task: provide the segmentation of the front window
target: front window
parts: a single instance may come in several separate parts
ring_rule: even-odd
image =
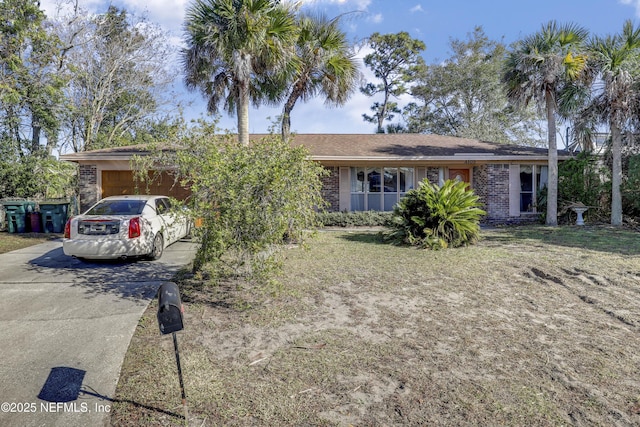
[[[548,167],[539,165],[520,165],[520,211],[524,213],[534,213],[538,212],[537,207],[537,195],[540,190],[547,186],[548,180]]]
[[[391,211],[400,198],[409,190],[413,188],[414,176],[414,169],[402,167],[385,167],[377,168],[355,167],[351,169],[351,210],[356,211],[364,211],[368,210],[383,211]]]

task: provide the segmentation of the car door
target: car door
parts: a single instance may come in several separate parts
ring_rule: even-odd
[[[165,238],[165,245],[172,243],[174,239],[174,234],[172,229],[171,218],[169,214],[169,207],[167,203],[164,198],[155,199],[155,208],[157,217],[156,217],[160,224],[161,230]]]
[[[172,209],[171,203],[169,198],[160,198],[156,200],[156,210],[164,225],[165,229],[164,233],[167,239],[167,244],[172,243],[182,237],[182,231],[183,223],[176,213]]]

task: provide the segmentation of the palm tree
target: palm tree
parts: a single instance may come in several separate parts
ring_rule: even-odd
[[[249,101],[257,105],[263,102],[275,103],[282,99],[283,91],[276,76],[285,69],[295,67],[296,61],[292,59],[298,32],[291,8],[275,0],[197,0],[187,9],[185,29],[187,46],[182,55],[186,86],[191,90],[199,89],[208,100],[207,110],[216,114],[220,103],[224,102],[225,109],[231,114],[235,111],[237,115],[239,143],[249,145]]]
[[[548,173],[547,206],[546,225],[557,226],[558,170],[558,163],[556,133],[557,100],[566,83],[577,80],[586,68],[586,57],[581,53],[582,46],[588,35],[587,29],[572,24],[560,25],[553,20],[542,27],[540,31],[519,41],[513,50],[508,53],[503,80],[507,87],[507,96],[512,103],[521,107],[527,106],[533,97],[539,108],[546,110],[548,133]]]
[[[622,198],[621,193],[622,171],[621,151],[622,139],[622,130],[632,115],[638,97],[637,86],[639,79],[638,75],[634,72],[640,55],[640,28],[634,28],[632,21],[626,21],[623,26],[622,32],[613,36],[595,37],[588,43],[589,62],[598,78],[597,82],[602,84],[600,88],[596,87],[595,97],[592,101],[591,108],[600,122],[608,122],[611,134],[611,149],[613,161],[612,169],[611,224],[615,226],[622,225]]]
[[[306,14],[300,17],[298,23],[300,30],[296,50],[299,61],[299,67],[296,71],[283,110],[281,131],[283,140],[287,141],[290,134],[291,111],[299,99],[305,101],[319,94],[325,95],[325,105],[336,106],[344,105],[348,98],[356,89],[359,75],[357,62],[344,33],[339,27],[339,17],[329,20],[323,16],[314,16]]]

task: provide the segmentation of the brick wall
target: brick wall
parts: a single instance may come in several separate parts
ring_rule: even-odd
[[[97,202],[99,198],[97,184],[97,169],[96,165],[87,165],[81,164],[79,167],[79,183],[78,181],[79,188],[80,210],[82,213],[92,205]]]
[[[439,167],[427,167],[426,170],[426,177],[428,181],[432,184],[440,185],[439,181],[440,177],[439,173],[440,169]]]
[[[473,167],[473,180],[475,193],[480,197],[480,201],[484,204],[484,208],[487,212],[486,220],[490,222],[499,222],[509,220],[509,204],[510,200],[509,193],[509,164],[488,164],[479,166]]]
[[[325,169],[329,171],[329,175],[323,176],[322,179],[322,196],[328,203],[326,210],[329,212],[338,212],[340,209],[340,192],[339,171],[339,167],[325,167]]]

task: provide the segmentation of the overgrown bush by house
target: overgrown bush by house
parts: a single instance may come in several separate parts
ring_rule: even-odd
[[[601,177],[604,173],[601,166],[598,162],[598,157],[588,152],[581,152],[575,158],[566,160],[560,163],[559,168],[558,195],[559,213],[559,220],[562,222],[569,221],[569,217],[572,213],[568,207],[576,203],[580,203],[593,208],[585,214],[592,217],[605,214],[604,209],[608,207],[602,203],[603,199],[607,199],[607,185],[603,182]],[[608,190],[610,194],[610,186]]]
[[[391,227],[392,231],[386,235],[388,239],[396,243],[413,245],[433,249],[440,249],[450,247],[459,247],[474,243],[479,237],[480,228],[479,223],[482,216],[487,213],[480,208],[479,199],[472,190],[468,189],[466,183],[449,180],[440,187],[423,180],[417,189],[411,190],[400,201],[394,209]]]
[[[201,245],[194,261],[194,269],[199,270],[206,266],[216,275],[245,274],[256,280],[270,280],[272,275],[280,268],[277,259],[278,249],[285,240],[301,242],[305,232],[317,224],[316,207],[322,207],[324,203],[321,195],[323,167],[308,160],[308,152],[302,147],[291,147],[275,135],[246,146],[239,145],[235,136],[221,137],[204,132],[190,138],[188,147],[177,151],[177,160],[184,185],[190,187],[192,192],[191,204],[194,216],[202,221],[202,227],[196,230],[201,240]]]
[[[636,218],[640,218],[640,154],[637,154],[628,156],[627,163],[628,164],[626,178],[623,182],[622,188],[623,206],[623,212],[627,215],[632,216]]]
[[[392,212],[368,211],[364,211],[360,212],[318,212],[318,221],[322,226],[329,227],[366,227],[387,226],[391,224]]]

